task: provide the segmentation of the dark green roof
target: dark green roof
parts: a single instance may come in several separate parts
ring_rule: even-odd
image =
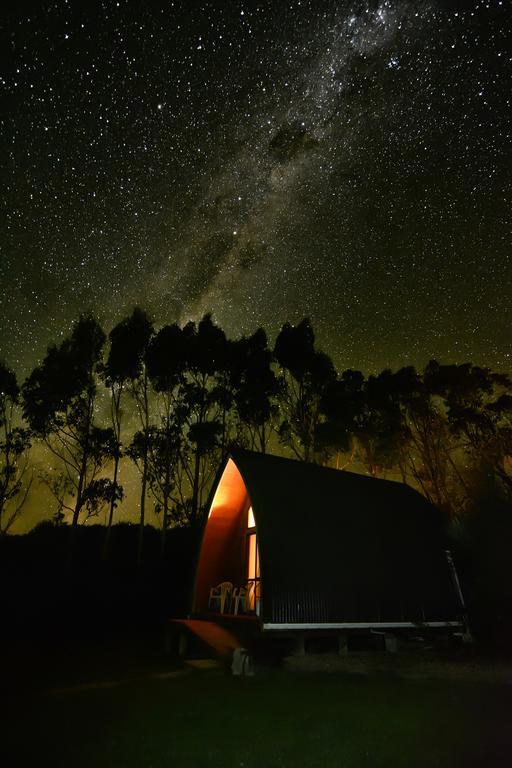
[[[236,450],[231,455],[244,480],[252,502],[258,534],[263,592],[264,619],[270,621],[305,620],[344,621],[388,620],[393,621],[450,620],[460,611],[445,555],[444,522],[442,513],[419,493],[406,485],[265,454]]]

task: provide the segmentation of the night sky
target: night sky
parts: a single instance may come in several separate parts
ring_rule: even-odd
[[[443,361],[470,361],[510,369],[512,282],[511,248],[512,158],[512,5],[509,0],[338,2],[261,0],[257,2],[58,2],[12,2],[2,12],[2,216],[0,264],[2,356],[22,377],[44,353],[47,344],[66,335],[80,311],[92,309],[108,330],[137,303],[148,309],[159,323],[197,319],[208,310],[231,336],[265,326],[272,339],[283,322],[310,316],[320,344],[340,367],[358,367],[368,372],[408,364],[422,365],[434,356]]]

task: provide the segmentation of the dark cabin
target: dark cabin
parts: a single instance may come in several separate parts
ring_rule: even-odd
[[[218,605],[209,605],[210,590],[221,582],[251,586],[251,595],[243,609],[245,617],[252,615],[264,633],[298,630],[396,630],[410,628],[461,628],[463,606],[455,571],[446,550],[442,513],[415,490],[402,484],[249,451],[234,451],[225,461],[215,483],[197,568],[194,595],[194,616],[205,618],[221,611]],[[223,611],[234,613],[227,603]]]

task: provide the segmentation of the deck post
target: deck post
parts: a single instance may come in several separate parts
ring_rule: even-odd
[[[294,638],[292,653],[292,655],[297,656],[306,656],[305,641],[305,637],[302,632],[298,637]]]
[[[396,634],[386,632],[384,635],[385,650],[392,653],[398,653],[398,638]]]
[[[187,651],[187,637],[186,632],[182,631],[179,635],[178,648],[178,654],[179,658],[185,658]]]
[[[338,655],[340,656],[348,654],[348,637],[347,633],[338,633]]]

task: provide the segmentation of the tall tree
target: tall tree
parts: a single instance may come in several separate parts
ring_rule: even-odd
[[[226,362],[226,337],[222,329],[215,324],[210,315],[205,315],[197,325],[189,323],[183,330],[185,342],[184,351],[184,369],[186,373],[181,389],[180,395],[186,427],[186,439],[188,448],[185,444],[182,466],[191,486],[190,509],[190,521],[193,526],[200,524],[204,517],[206,497],[217,462],[215,458],[218,452],[223,429],[221,417],[223,409],[223,390],[219,386],[219,375],[224,371]],[[187,461],[187,451],[191,460]]]
[[[265,453],[275,418],[278,410],[276,401],[280,391],[279,383],[275,373],[272,368],[272,353],[269,349],[265,331],[261,327],[250,337],[237,342],[239,351],[237,355],[239,371],[236,382],[234,399],[239,420],[248,432],[250,449]]]
[[[440,365],[435,361],[430,361],[421,375],[415,373],[413,369],[403,369],[396,374],[397,376],[405,371],[410,371],[409,375],[402,377],[401,401],[408,443],[408,468],[415,482],[430,501],[446,511],[450,516],[455,516],[464,510],[468,490],[464,476],[457,463],[457,456],[460,451],[460,442],[453,433],[448,422],[446,400],[447,392],[445,367]]]
[[[383,476],[388,469],[399,464],[404,444],[408,442],[409,434],[404,424],[400,397],[403,391],[404,374],[395,374],[386,369],[376,376],[369,376],[362,386],[355,421],[355,435],[358,448],[358,458],[371,476]]]
[[[147,368],[146,358],[153,332],[153,323],[143,309],[136,307],[129,316],[121,321],[112,331],[110,335],[111,345],[106,368],[109,378],[116,388],[116,401],[113,408],[118,408],[118,414],[114,416],[118,424],[117,433],[118,451],[121,452],[121,397],[127,387],[136,406],[140,430],[144,438],[142,442],[143,451],[137,465],[140,469],[141,477],[139,528],[137,555],[137,568],[141,568],[143,555],[145,516],[148,478],[147,466],[148,436],[150,425],[150,385]]]
[[[7,533],[20,514],[27,499],[32,482],[32,476],[28,471],[28,453],[30,446],[30,435],[28,430],[16,425],[17,412],[20,392],[14,372],[0,361],[0,535]]]
[[[325,387],[322,395],[320,407],[324,418],[317,428],[317,441],[325,457],[334,454],[336,468],[344,468],[354,462],[357,447],[356,440],[358,421],[362,410],[364,378],[363,374],[359,371],[348,369]]]
[[[290,448],[297,458],[304,461],[316,461],[322,445],[318,440],[318,429],[323,417],[321,405],[325,390],[336,378],[336,373],[331,360],[326,354],[316,350],[314,333],[309,320],[305,319],[295,327],[286,322],[276,340],[274,355],[280,367],[282,385],[281,407],[284,417],[279,429],[281,442]]]
[[[176,473],[176,488],[177,500],[174,511],[177,517],[186,519],[190,525],[195,526],[202,522],[206,497],[219,454],[227,444],[232,393],[229,366],[233,350],[224,333],[212,320],[211,315],[205,315],[198,324],[191,322],[181,329],[178,325],[166,326],[158,333],[148,352],[148,370],[165,417],[163,423],[181,430],[180,457]]]
[[[508,495],[512,496],[512,383],[507,374],[493,372],[489,369],[466,363],[459,365],[440,366],[437,373],[438,383],[438,391],[444,398],[450,430],[459,438],[466,462],[470,461],[477,471],[483,465],[496,476]]]
[[[146,319],[140,310],[136,308],[130,317],[124,319],[113,328],[109,335],[110,346],[106,363],[102,370],[103,379],[110,392],[110,417],[115,440],[115,445],[113,475],[113,490],[110,494],[109,512],[105,535],[103,551],[104,558],[108,553],[113,519],[116,505],[122,498],[123,492],[118,483],[119,466],[122,455],[122,429],[124,412],[122,406],[127,387],[139,380],[142,372],[144,349],[147,344],[145,336],[150,335]]]
[[[90,315],[83,315],[75,324],[69,337],[58,346],[50,346],[43,362],[34,369],[23,386],[24,415],[34,433],[42,439],[52,454],[57,457],[69,482],[73,488],[75,500],[72,509],[72,534],[70,540],[70,555],[72,551],[75,533],[91,485],[111,454],[112,446],[112,430],[101,429],[95,422],[95,407],[97,399],[97,376],[106,337],[96,320]]]
[[[182,515],[177,511],[182,508],[177,498],[172,496],[179,474],[179,470],[185,422],[185,410],[182,400],[181,391],[184,381],[185,371],[184,334],[177,324],[171,324],[163,327],[152,339],[147,352],[147,370],[156,398],[155,414],[158,422],[150,427],[146,442],[148,466],[148,477],[152,493],[156,501],[155,511],[162,513],[161,553],[165,554],[166,534],[172,518],[178,523]],[[135,460],[139,458],[145,446],[144,436],[139,433],[135,437],[132,444],[131,453]],[[170,511],[171,501],[173,505],[174,515]]]
[[[188,521],[183,516],[183,507],[175,493],[179,471],[179,464],[181,453],[182,432],[177,422],[172,420],[168,422],[162,422],[160,426],[151,425],[146,436],[137,431],[128,450],[130,456],[137,465],[143,456],[147,456],[147,474],[149,486],[155,502],[155,511],[157,515],[161,515],[161,556],[165,556],[167,532],[172,523],[180,525]]]

